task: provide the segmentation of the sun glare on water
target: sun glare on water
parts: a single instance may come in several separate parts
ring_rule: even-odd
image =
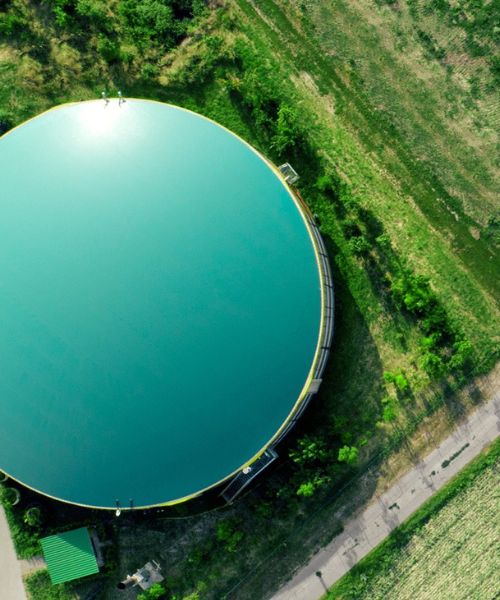
[[[118,119],[128,110],[128,103],[124,101],[120,103],[118,99],[114,98],[107,102],[103,100],[84,104],[81,108],[80,114],[80,118],[82,122],[82,127],[86,134],[93,137],[97,136],[101,137],[110,135],[112,132],[116,132]]]

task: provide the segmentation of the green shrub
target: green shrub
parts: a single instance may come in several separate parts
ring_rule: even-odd
[[[399,372],[394,372],[386,371],[383,375],[384,380],[388,383],[393,383],[399,390],[404,391],[409,387],[409,383],[403,373]]]
[[[137,596],[137,600],[158,600],[163,597],[167,594],[165,589],[161,583],[155,583],[152,587],[145,591],[141,593]]]
[[[352,237],[348,242],[350,250],[354,254],[361,255],[365,255],[371,250],[371,246],[368,240],[362,235],[360,236]]]
[[[39,507],[32,507],[25,511],[23,518],[23,522],[27,525],[35,529],[39,528],[41,524],[41,511]]]
[[[406,390],[409,386],[409,383],[405,376],[401,373],[397,373],[399,374],[396,374],[394,379],[394,383],[397,388],[402,391]]]
[[[390,248],[391,244],[390,238],[388,234],[381,234],[375,238],[375,242],[382,248]]]
[[[221,36],[215,35],[209,35],[204,40],[205,49],[204,56],[205,61],[212,64],[218,60],[223,53],[224,45],[224,40]]]
[[[119,7],[119,11],[123,19],[125,27],[135,42],[144,44],[149,41],[159,42],[164,46],[168,48],[173,46],[181,30],[180,24],[176,21],[173,10],[169,3],[158,0],[121,0]]]
[[[77,0],[76,7],[76,12],[81,15],[88,17],[92,19],[101,19],[106,17],[107,12],[106,3],[102,0]]]
[[[207,538],[194,547],[188,556],[187,561],[189,564],[196,568],[204,564],[210,557],[214,549],[215,543],[212,538]]]
[[[48,0],[48,2],[52,8],[52,12],[55,18],[56,23],[59,27],[63,28],[69,25],[71,21],[74,14],[75,6],[75,0]]]
[[[112,28],[112,23],[108,14],[107,2],[104,0],[77,0],[76,7],[76,13],[80,16],[85,18],[98,28],[107,30]]]
[[[426,333],[430,333],[436,331],[442,334],[450,334],[448,325],[446,312],[442,306],[435,304],[430,307],[425,316],[421,321],[422,328]]]
[[[0,488],[0,502],[6,507],[13,507],[19,500],[20,495],[18,490],[10,487],[6,487],[2,485]]]
[[[358,459],[359,451],[357,447],[351,446],[346,445],[339,449],[338,456],[338,462],[344,462],[349,465],[352,465],[356,463]]]
[[[453,344],[453,353],[448,363],[449,368],[454,369],[458,369],[462,368],[470,357],[472,353],[472,347],[471,343],[467,340],[459,340]]]
[[[396,399],[390,396],[386,396],[386,397],[382,399],[383,411],[382,417],[385,422],[391,422],[395,420],[397,415],[397,403]]]
[[[317,178],[316,187],[321,193],[330,192],[334,190],[334,182],[331,175],[324,174]]]
[[[297,495],[304,497],[312,497],[314,494],[316,487],[313,481],[309,481],[309,482],[302,483],[297,490]]]
[[[382,417],[385,422],[391,422],[395,420],[397,415],[396,411],[393,405],[388,405],[384,407]]]
[[[119,44],[116,41],[111,39],[104,35],[100,35],[98,39],[97,48],[100,55],[109,63],[118,62],[121,57]]]
[[[146,80],[153,80],[159,75],[160,71],[159,67],[157,65],[150,63],[146,63],[142,65],[141,72],[142,77]]]
[[[7,132],[9,130],[13,127],[13,122],[11,117],[10,114],[0,109],[0,136]]]
[[[422,337],[419,342],[420,347],[424,350],[431,350],[436,347],[441,337],[441,332],[435,332],[427,336]]]
[[[311,479],[301,484],[296,491],[296,495],[306,498],[313,496],[317,490],[325,486],[330,480],[330,478],[324,476],[318,475],[313,475]]]
[[[24,17],[15,13],[10,12],[8,13],[0,13],[0,37],[26,37],[24,34],[28,25]]]
[[[200,597],[199,593],[196,591],[186,596],[179,600],[201,600]],[[174,600],[175,600],[175,598],[171,599]]]
[[[391,290],[395,296],[405,307],[408,311],[418,315],[425,312],[436,299],[430,288],[428,278],[416,275],[406,272],[403,276],[396,279],[391,286]]]
[[[437,377],[441,375],[445,372],[446,368],[440,356],[430,351],[426,351],[420,359],[419,364],[422,369],[432,377]]]
[[[342,228],[345,236],[349,238],[361,235],[361,230],[358,221],[352,217],[347,217],[341,221]]]
[[[307,463],[322,462],[328,458],[328,453],[325,442],[318,438],[313,438],[309,436],[306,436],[298,440],[297,445],[297,449],[292,449],[289,454],[290,458],[298,465],[303,465]]]
[[[272,141],[271,145],[279,155],[283,155],[285,152],[290,151],[299,145],[301,139],[303,134],[302,129],[299,124],[299,120],[296,109],[283,103],[279,108],[276,124],[276,131]]]
[[[227,552],[233,553],[236,552],[238,546],[243,537],[243,533],[236,528],[239,524],[235,519],[226,519],[218,522],[216,529],[216,539],[221,542],[224,542],[224,546]]]

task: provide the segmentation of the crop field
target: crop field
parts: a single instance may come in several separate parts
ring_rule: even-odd
[[[478,475],[471,474],[459,475],[458,479],[463,478],[462,488],[454,497],[433,513],[427,521],[417,525],[408,541],[400,549],[374,550],[375,557],[368,557],[366,570],[361,562],[354,573],[339,581],[328,596],[329,600],[432,600],[436,599],[457,600],[494,600],[500,593],[500,582],[497,575],[500,569],[499,535],[500,529],[500,517],[498,509],[500,498],[500,474],[497,450],[497,461],[491,463]]]

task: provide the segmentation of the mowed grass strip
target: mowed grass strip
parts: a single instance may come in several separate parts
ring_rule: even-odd
[[[469,465],[453,480],[426,503],[409,519],[392,533],[386,540],[334,585],[324,600],[416,600],[437,599],[456,600],[464,598],[482,600],[497,598],[500,593],[500,581],[497,575],[500,570],[499,534],[500,528],[500,514],[498,510],[500,498],[500,443],[498,439],[488,450]]]

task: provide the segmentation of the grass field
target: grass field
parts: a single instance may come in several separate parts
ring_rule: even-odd
[[[84,0],[86,5],[106,6],[106,29],[93,22],[62,27],[56,23],[50,9],[57,1],[14,0],[0,3],[0,8],[23,16],[28,26],[0,38],[0,128],[6,129],[57,103],[99,97],[102,89],[179,104],[213,118],[242,136],[278,164],[289,159],[301,175],[299,188],[319,220],[330,255],[336,287],[336,344],[321,392],[281,451],[279,467],[233,507],[191,518],[186,508],[136,521],[115,523],[119,550],[117,573],[126,573],[153,556],[168,564],[168,586],[179,598],[198,589],[201,598],[251,600],[263,597],[340,527],[331,504],[369,498],[377,482],[335,496],[347,480],[368,463],[400,446],[425,418],[442,432],[483,397],[475,377],[490,370],[498,359],[500,331],[498,268],[498,112],[496,30],[478,3],[440,1],[435,11],[430,0],[375,1],[243,0],[215,1],[191,22],[180,46],[142,45],[126,32],[116,14],[117,1]],[[457,338],[469,340],[473,351],[463,368],[433,376],[422,365],[424,331],[421,317],[400,306],[390,286],[405,271],[429,277],[430,287],[450,324],[436,351],[444,362],[449,362]],[[329,449],[328,460],[297,465],[286,456],[304,438]],[[359,448],[359,462],[353,469],[337,461],[338,448],[345,445]],[[298,486],[315,478],[327,483],[316,497],[297,497]],[[407,383],[402,389],[384,378],[385,371],[402,375]],[[433,443],[431,438],[421,445],[422,452]],[[320,184],[332,180],[336,189]],[[467,383],[467,393],[456,394]],[[109,35],[112,47],[102,41]]]
[[[388,540],[376,549],[335,585],[327,596],[328,600],[459,600],[463,599],[494,600],[500,593],[500,583],[497,575],[500,568],[499,538],[500,518],[498,509],[500,497],[500,444],[498,441],[489,451],[478,458],[427,503],[403,525],[392,533]]]

